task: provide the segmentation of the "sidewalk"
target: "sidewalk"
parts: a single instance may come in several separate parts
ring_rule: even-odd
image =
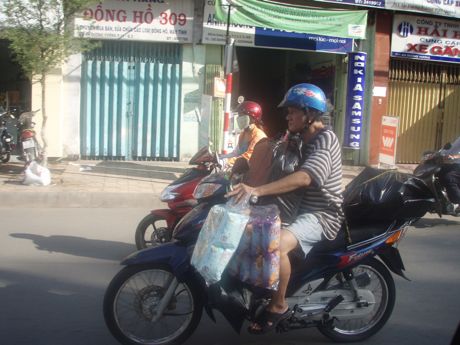
[[[181,175],[189,166],[187,162],[141,161],[79,161],[65,161],[49,162],[48,167],[51,173],[52,183],[48,186],[28,186],[22,184],[23,176],[23,162],[14,161],[0,165],[0,197],[2,201],[2,207],[109,207],[157,208],[166,206],[158,199],[160,194],[164,187]],[[364,168],[362,167],[344,166],[343,173],[343,187]],[[405,166],[400,170],[406,170]]]

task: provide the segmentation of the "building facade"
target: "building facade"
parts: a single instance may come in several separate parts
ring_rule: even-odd
[[[332,36],[326,32],[297,32],[280,27],[270,28],[240,23],[231,24],[227,29],[236,44],[233,74],[233,107],[239,96],[261,103],[264,113],[263,118],[268,134],[274,136],[285,129],[284,114],[276,107],[287,89],[297,82],[311,82],[323,88],[330,103],[326,120],[334,129],[344,146],[344,161],[353,164],[378,164],[382,143],[382,120],[384,116],[399,117],[399,130],[396,143],[396,162],[416,163],[423,151],[435,149],[460,134],[459,104],[460,14],[458,5],[435,6],[429,1],[405,1],[404,7],[396,0],[367,2],[363,7],[360,1],[292,1],[283,1],[290,6],[311,5],[333,15],[340,9],[367,13],[364,27],[357,25],[354,30],[364,30],[366,36],[358,38]],[[87,53],[72,56],[65,65],[49,78],[47,106],[49,110],[48,133],[54,133],[49,140],[49,157],[77,156],[90,159],[153,160],[187,160],[202,146],[209,145],[218,150],[223,149],[223,97],[219,87],[224,77],[224,60],[227,25],[217,18],[215,0],[127,1],[107,0],[85,10],[75,21],[75,32],[79,36],[102,41],[98,49]],[[39,85],[32,84],[31,109],[41,108]]]

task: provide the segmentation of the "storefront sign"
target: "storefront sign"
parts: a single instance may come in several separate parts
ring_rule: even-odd
[[[395,10],[399,11],[423,13],[452,18],[460,18],[460,0],[317,0],[315,1],[361,6],[365,7],[384,8],[390,10]]]
[[[391,49],[391,56],[396,57],[402,57],[416,59],[460,63],[460,22],[445,20],[438,18],[396,15],[394,19]]]
[[[445,16],[451,18],[460,18],[460,0],[385,0],[385,8],[387,9],[400,11],[417,12],[435,15],[440,16]]]
[[[353,39],[320,35],[302,33],[290,32],[279,30],[255,27],[244,25],[230,24],[230,36],[235,39],[235,45],[254,47],[254,46],[276,48],[296,49],[327,52],[340,53],[344,54],[352,51],[353,45]],[[215,0],[207,0],[205,3],[203,29],[203,34],[202,43],[209,44],[217,44],[224,45],[226,41],[226,36],[227,24],[223,22],[218,21],[215,14]]]
[[[228,3],[231,2],[232,8],[230,18],[230,23],[244,25],[301,33],[339,37],[355,39],[364,39],[367,22],[367,10],[333,11],[325,9],[318,9],[299,5],[283,4],[277,2],[256,0],[215,0],[215,7],[216,18],[220,21],[225,23],[227,21],[228,7]],[[214,1],[206,0],[206,2],[214,2]]]
[[[381,138],[379,148],[379,163],[387,164],[394,167],[396,158],[396,146],[399,117],[382,116],[381,134]]]
[[[193,0],[182,0],[172,1],[150,0],[135,2],[127,0],[107,0],[87,8],[75,19],[75,36],[87,38],[102,39],[129,40],[171,42],[192,42],[194,8]]]
[[[366,66],[367,54],[362,52],[356,52],[349,53],[348,60],[347,102],[346,109],[346,122],[344,137],[344,147],[355,149],[360,149],[362,136],[362,132],[364,109],[365,86],[366,70]]]

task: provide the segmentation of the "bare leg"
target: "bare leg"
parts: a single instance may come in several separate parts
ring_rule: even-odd
[[[272,295],[272,299],[268,307],[268,310],[274,312],[285,312],[287,308],[287,304],[285,300],[285,296],[287,288],[291,273],[291,264],[288,256],[289,252],[296,248],[298,242],[295,236],[291,232],[286,230],[282,230],[281,234],[280,247],[280,278],[278,290]]]

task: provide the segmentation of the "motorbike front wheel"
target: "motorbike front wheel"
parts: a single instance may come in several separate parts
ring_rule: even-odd
[[[149,214],[143,218],[136,228],[135,237],[135,241],[137,249],[139,250],[154,246],[171,241],[172,234],[172,230],[168,228],[167,223],[165,217],[160,216],[152,214]]]
[[[361,274],[365,274],[370,278],[358,283],[358,289],[367,289],[371,291],[375,298],[375,302],[373,310],[366,318],[362,319],[342,320],[336,319],[332,325],[322,325],[317,327],[321,333],[336,342],[354,342],[361,341],[375,334],[382,328],[389,318],[392,312],[395,301],[395,285],[391,274],[384,264],[373,258],[364,262],[353,269],[353,273],[355,277]],[[342,282],[337,274],[337,280],[333,279],[328,284],[332,286],[337,286],[337,283],[346,285],[348,282]]]
[[[169,345],[182,343],[193,333],[200,321],[202,315],[203,305],[199,297],[198,288],[191,282],[179,283],[169,268],[161,265],[154,264],[139,266],[128,266],[121,270],[112,280],[104,296],[103,309],[105,322],[113,336],[121,343],[127,345],[153,344],[158,345]]]

